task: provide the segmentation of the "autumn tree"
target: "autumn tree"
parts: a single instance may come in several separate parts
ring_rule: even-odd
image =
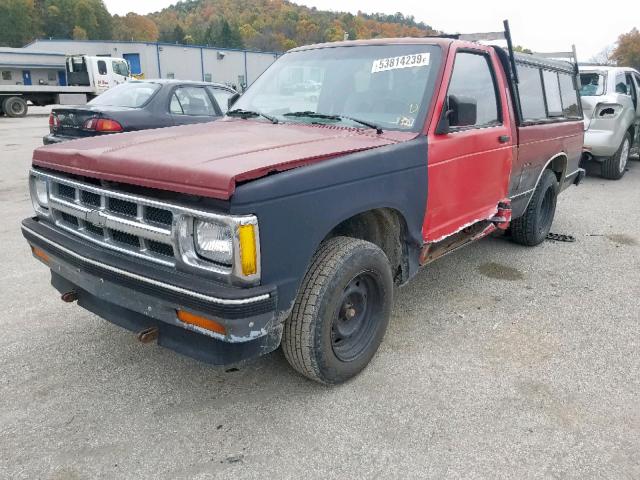
[[[640,69],[640,33],[637,28],[633,28],[630,32],[619,36],[617,46],[611,56],[619,66],[623,66],[632,67],[636,69]]]
[[[158,28],[154,21],[146,17],[131,12],[124,16],[114,16],[113,35],[115,40],[140,41],[154,42],[158,40],[159,36]]]

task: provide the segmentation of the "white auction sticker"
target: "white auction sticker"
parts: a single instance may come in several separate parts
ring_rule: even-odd
[[[408,68],[425,66],[429,64],[430,53],[420,53],[416,54],[413,54],[387,58],[375,59],[372,65],[371,73],[376,73],[396,69]]]

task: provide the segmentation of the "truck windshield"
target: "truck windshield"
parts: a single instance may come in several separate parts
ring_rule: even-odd
[[[580,73],[581,90],[580,91],[581,96],[599,96],[604,94],[605,84],[605,77],[603,74],[594,72],[584,73]]]
[[[92,105],[125,107],[134,108],[139,108],[146,104],[155,93],[160,88],[159,84],[144,82],[127,82],[114,87],[106,91],[88,103]]]
[[[250,112],[261,115],[265,114],[281,122],[339,123],[354,127],[363,128],[373,125],[383,129],[417,131],[422,127],[426,110],[431,97],[442,52],[438,46],[425,44],[396,44],[392,45],[368,45],[320,48],[287,53],[271,66],[247,91],[235,104],[231,113]]]

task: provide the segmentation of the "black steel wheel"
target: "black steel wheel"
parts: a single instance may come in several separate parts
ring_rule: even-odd
[[[334,314],[331,329],[331,341],[333,350],[337,358],[346,362],[354,360],[366,349],[372,337],[371,333],[379,322],[383,309],[381,302],[382,297],[375,278],[370,272],[362,272],[353,278],[347,285],[342,293],[342,298],[337,310]]]
[[[393,282],[390,264],[384,252],[372,243],[348,237],[335,237],[324,242],[317,251],[303,280],[291,314],[284,326],[282,345],[286,358],[295,369],[309,378],[325,384],[338,384],[352,378],[365,368],[375,354],[382,340],[389,320],[393,295]]]

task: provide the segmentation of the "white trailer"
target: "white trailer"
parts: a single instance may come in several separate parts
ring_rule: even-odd
[[[38,106],[42,106],[54,104],[83,104],[112,87],[132,79],[128,63],[122,58],[88,56],[84,55],[70,56],[65,59],[66,81],[67,85],[54,86],[50,85],[30,85],[23,82],[13,84],[0,84],[0,115],[4,114],[10,117],[24,117],[28,110],[28,102]]]

